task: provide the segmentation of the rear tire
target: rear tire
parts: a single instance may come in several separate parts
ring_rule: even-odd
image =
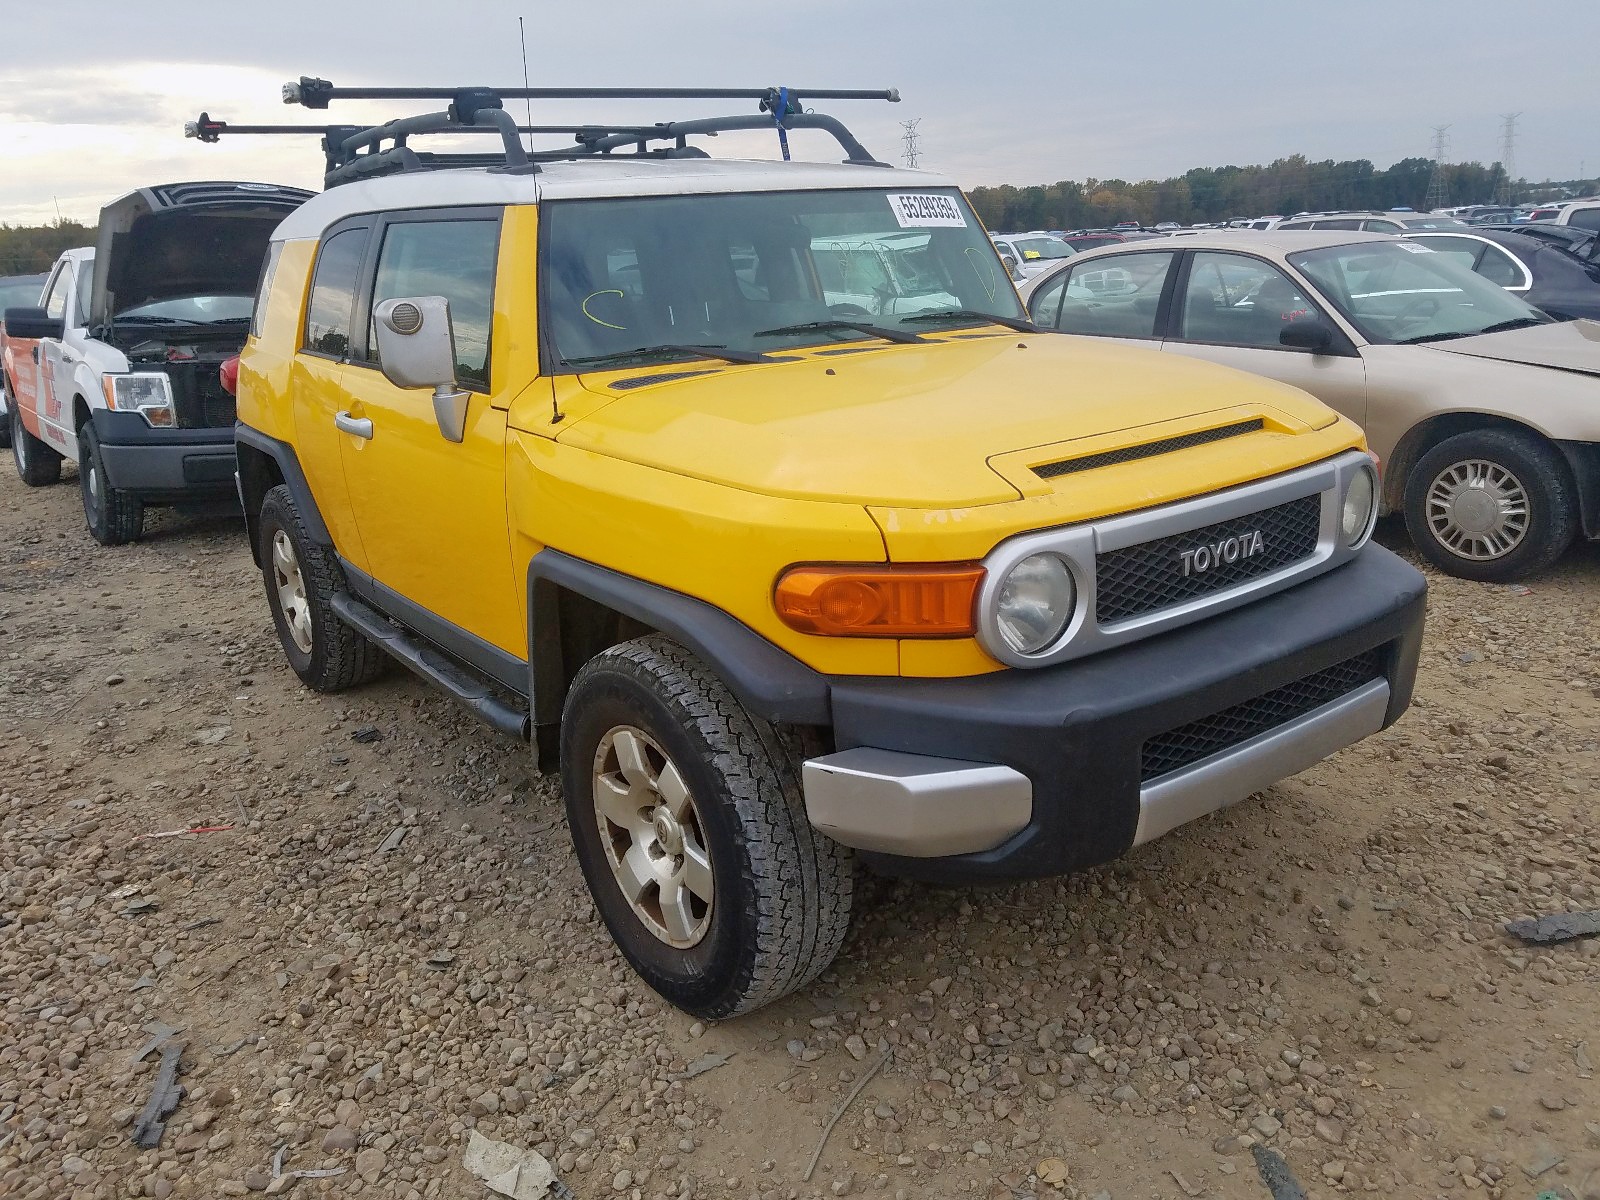
[[[1576,536],[1578,525],[1576,500],[1567,465],[1555,448],[1534,434],[1502,429],[1473,430],[1446,439],[1422,456],[1410,472],[1405,484],[1404,509],[1407,529],[1421,556],[1446,573],[1474,581],[1505,582],[1528,577],[1553,565]]]
[[[806,817],[796,755],[774,727],[749,715],[709,667],[666,638],[653,635],[610,648],[579,670],[566,699],[562,724],[562,772],[569,823],[578,857],[598,911],[630,966],[670,1003],[699,1018],[720,1019],[753,1010],[809,984],[835,959],[848,931],[853,885],[852,854],[814,830]]]
[[[138,540],[142,533],[145,511],[142,501],[128,492],[110,487],[107,481],[97,435],[91,420],[79,429],[79,482],[87,526],[95,540],[104,546],[119,546]]]
[[[15,400],[9,406],[8,419],[11,447],[18,475],[24,484],[31,487],[48,486],[59,482],[62,459],[59,453],[29,432],[23,424]]]
[[[278,485],[267,492],[260,511],[258,549],[268,603],[280,641],[292,668],[305,684],[318,692],[337,692],[371,681],[381,675],[387,662],[384,652],[339,618],[332,608],[332,598],[344,589],[344,577],[332,549],[317,544],[308,536],[288,486]]]

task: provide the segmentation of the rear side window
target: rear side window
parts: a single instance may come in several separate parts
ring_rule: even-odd
[[[1160,302],[1174,254],[1170,252],[1144,252],[1098,258],[1070,268],[1055,327],[1065,332],[1095,336],[1154,338]]]
[[[455,347],[457,378],[462,384],[479,391],[489,391],[490,334],[500,222],[494,219],[451,219],[422,221],[392,221],[386,227],[377,266],[372,307],[394,297],[443,296],[449,303]],[[377,337],[369,337],[371,358],[377,359]]]
[[[250,337],[257,337],[261,335],[264,322],[266,306],[283,244],[282,242],[271,242],[265,258],[253,308],[249,331]]]
[[[1569,226],[1592,230],[1600,230],[1600,207],[1595,207],[1575,210],[1567,217]]]
[[[366,228],[353,228],[337,232],[323,242],[316,266],[307,311],[304,350],[333,357],[343,357],[349,352],[352,313],[357,281],[369,232]]]

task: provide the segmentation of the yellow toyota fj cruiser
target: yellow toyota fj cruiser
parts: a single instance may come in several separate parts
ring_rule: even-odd
[[[1298,390],[1197,361],[1035,331],[973,210],[947,179],[877,164],[836,120],[798,109],[801,93],[760,93],[762,114],[636,127],[572,127],[573,145],[528,153],[499,98],[550,92],[452,93],[450,111],[365,130],[328,128],[329,190],[305,202],[274,233],[239,379],[238,482],[272,615],[290,664],[310,687],[329,692],[369,681],[391,655],[560,768],[574,844],[599,912],[633,968],[678,1007],[709,1018],[747,1011],[808,983],[834,958],[847,932],[854,864],[932,881],[989,881],[1054,875],[1102,862],[1254,792],[1395,721],[1410,701],[1426,588],[1419,573],[1371,541],[1377,476],[1358,428]],[[913,230],[922,301],[828,288],[830,246],[888,245]],[[845,163],[711,160],[692,137],[761,125],[833,135]],[[406,141],[430,129],[500,133],[496,154],[459,161],[418,153]],[[308,79],[290,87],[310,105],[361,93]],[[228,128],[205,117],[194,132],[211,139]]]

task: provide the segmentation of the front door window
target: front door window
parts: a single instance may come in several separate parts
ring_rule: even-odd
[[[1262,260],[1238,254],[1201,251],[1194,254],[1182,301],[1179,334],[1185,341],[1242,346],[1281,348],[1280,335],[1287,324],[1321,315],[1311,300],[1281,270]]]

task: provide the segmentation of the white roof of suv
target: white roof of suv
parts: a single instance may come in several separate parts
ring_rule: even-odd
[[[703,158],[663,160],[617,155],[542,163],[535,174],[468,168],[391,175],[340,185],[311,198],[278,226],[273,240],[311,239],[347,215],[415,208],[525,204],[554,199],[840,189],[945,190],[956,186],[951,179],[927,172],[846,164]]]

